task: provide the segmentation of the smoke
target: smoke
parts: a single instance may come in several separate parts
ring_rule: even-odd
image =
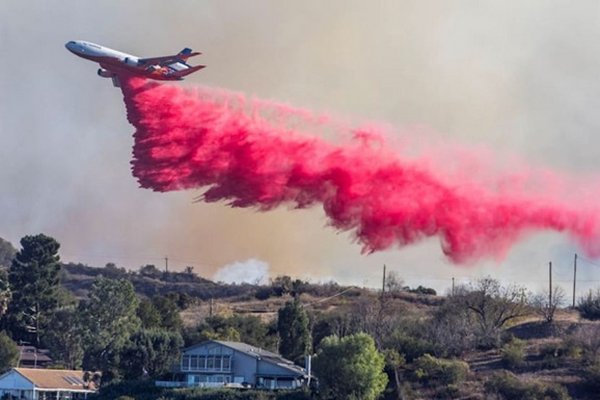
[[[124,81],[123,90],[129,121],[136,127],[132,171],[142,187],[161,192],[189,189],[207,188],[199,200],[210,202],[225,201],[233,207],[242,207],[265,211],[284,205],[296,208],[306,208],[321,204],[333,229],[351,232],[366,253],[409,245],[431,236],[438,236],[444,253],[454,263],[465,263],[488,257],[502,258],[515,242],[533,230],[552,230],[569,234],[590,256],[600,255],[598,210],[584,199],[574,204],[559,194],[569,189],[563,177],[549,171],[534,173],[528,169],[498,176],[484,184],[482,170],[486,170],[486,157],[471,157],[467,151],[454,151],[454,165],[446,165],[434,156],[403,157],[377,128],[353,128],[338,144],[304,132],[309,128],[338,131],[345,125],[292,107],[257,101],[249,102],[239,95],[203,88],[188,90],[134,78]]]
[[[218,282],[233,283],[243,283],[262,284],[268,282],[269,270],[269,264],[263,261],[255,259],[250,259],[242,262],[236,262],[226,265],[218,270],[214,275],[213,280]]]

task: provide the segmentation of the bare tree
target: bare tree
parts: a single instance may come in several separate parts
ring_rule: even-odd
[[[549,323],[553,322],[556,310],[564,303],[566,295],[563,289],[558,286],[554,286],[552,292],[551,298],[547,289],[539,293],[533,295],[530,299],[530,304],[534,309],[536,313],[542,317],[545,321]]]
[[[439,345],[443,352],[442,356],[459,356],[464,352],[473,348],[477,341],[476,317],[472,311],[467,308],[461,298],[451,297],[447,297],[443,305],[434,312],[430,321],[426,326],[426,334],[430,341]]]
[[[398,293],[402,291],[404,286],[404,280],[400,277],[398,273],[394,271],[390,271],[386,276],[385,285],[386,291],[393,294]]]
[[[588,364],[594,364],[600,361],[600,325],[594,324],[582,324],[568,337],[568,341],[581,349],[583,358]]]
[[[455,298],[474,314],[476,318],[478,329],[479,345],[483,347],[494,347],[498,345],[501,331],[511,320],[528,314],[528,309],[526,291],[524,288],[517,285],[502,286],[499,281],[490,277],[478,280],[473,286],[459,288],[456,292]]]

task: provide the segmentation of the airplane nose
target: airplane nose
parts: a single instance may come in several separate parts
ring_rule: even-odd
[[[75,52],[76,43],[74,41],[70,41],[66,43],[65,46],[69,51],[74,52]]]

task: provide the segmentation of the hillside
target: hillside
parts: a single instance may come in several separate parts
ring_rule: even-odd
[[[275,351],[278,343],[276,326],[278,312],[290,300],[297,299],[310,317],[313,346],[317,351],[321,338],[333,334],[342,336],[358,332],[368,332],[382,350],[398,352],[400,363],[385,367],[391,382],[385,392],[385,399],[397,398],[399,392],[404,399],[596,399],[599,373],[596,366],[600,350],[600,323],[581,318],[579,310],[558,309],[551,324],[538,316],[535,304],[505,297],[509,288],[498,287],[498,291],[488,293],[475,287],[463,288],[453,296],[435,296],[425,288],[414,290],[399,286],[382,296],[380,291],[363,288],[339,286],[335,283],[313,284],[288,277],[276,277],[269,285],[229,284],[213,282],[191,273],[158,271],[154,266],[146,266],[134,272],[110,265],[100,268],[79,264],[63,264],[61,274],[61,285],[80,299],[84,299],[99,276],[114,279],[124,279],[132,283],[138,296],[150,298],[176,293],[187,298],[186,305],[179,310],[182,323],[181,332],[187,345],[208,338],[243,341]],[[486,303],[488,313],[515,312],[515,317],[497,327],[494,333],[482,331],[482,319],[475,311]],[[470,303],[470,297],[475,296],[481,304]],[[491,278],[478,284],[496,282]]]
[[[125,279],[132,283],[137,293],[147,297],[175,292],[184,293],[194,298],[205,300],[212,298],[219,298],[237,296],[252,293],[256,288],[251,285],[231,285],[219,284],[200,277],[192,273],[172,272],[161,272],[153,268],[147,274],[143,271],[133,272],[120,268],[109,266],[102,268],[93,267],[81,264],[68,263],[62,265],[61,276],[61,285],[79,298],[85,298],[95,279],[100,276],[112,279]]]

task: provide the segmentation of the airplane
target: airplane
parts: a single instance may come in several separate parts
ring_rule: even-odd
[[[92,43],[84,41],[70,41],[64,45],[69,51],[78,56],[99,63],[101,68],[97,70],[98,75],[105,78],[111,78],[115,87],[120,87],[119,75],[126,74],[145,77],[150,79],[172,81],[179,80],[183,80],[184,77],[205,67],[204,65],[192,66],[186,63],[188,58],[202,53],[194,52],[189,48],[185,48],[177,54],[168,56],[145,58],[141,58]]]

